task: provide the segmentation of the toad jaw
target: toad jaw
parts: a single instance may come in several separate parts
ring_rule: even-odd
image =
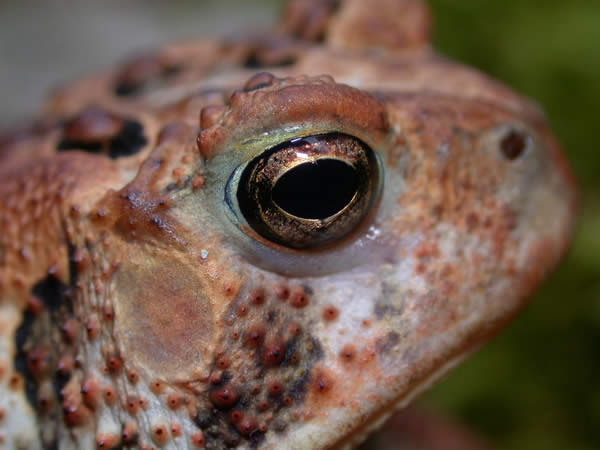
[[[109,192],[84,221],[89,233],[71,236],[80,263],[74,316],[84,318],[87,331],[79,344],[83,357],[64,388],[66,392],[84,392],[64,420],[78,431],[94,426],[97,443],[117,439],[121,426],[142,445],[154,442],[169,447],[181,439],[223,445],[300,448],[351,445],[360,441],[368,431],[495,332],[519,309],[525,298],[563,252],[571,221],[572,192],[564,189],[567,177],[557,161],[555,144],[545,131],[500,109],[465,100],[394,95],[378,98],[325,77],[273,79],[267,87],[234,95],[229,106],[205,125],[199,137],[200,159],[193,130],[185,125],[168,128],[134,180],[119,191]],[[333,148],[342,134],[361,141],[379,156],[382,191],[361,224],[338,242],[307,250],[273,243],[250,228],[231,193],[237,193],[235,172],[266,151],[298,138],[315,135],[326,136],[326,148]],[[527,146],[517,160],[505,157],[502,144],[516,132]],[[172,170],[185,160],[192,163],[179,172]],[[173,172],[182,180],[173,188]]]

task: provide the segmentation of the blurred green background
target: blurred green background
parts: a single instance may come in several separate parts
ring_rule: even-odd
[[[489,73],[542,105],[554,130],[564,146],[579,182],[581,198],[580,222],[570,254],[561,267],[511,326],[421,399],[426,405],[464,421],[502,449],[525,450],[600,449],[600,188],[600,154],[597,148],[600,114],[600,0],[515,0],[493,1],[471,0],[430,0],[435,20],[435,47],[444,54]],[[157,0],[102,1],[84,0],[1,0],[0,9],[0,125],[7,125],[33,113],[45,90],[56,83],[105,66],[136,49],[152,46],[165,40],[194,35],[225,34],[234,30],[271,23],[282,0],[227,1]]]
[[[496,339],[455,371],[421,400],[433,407],[460,417],[477,429],[500,448],[519,450],[600,449],[600,250],[600,154],[598,142],[600,111],[600,2],[587,0],[562,1],[554,0],[510,0],[486,2],[479,0],[431,0],[435,21],[435,45],[442,53],[485,71],[538,102],[545,110],[552,128],[562,143],[578,180],[581,195],[580,220],[570,254],[548,283],[542,288],[526,310]]]

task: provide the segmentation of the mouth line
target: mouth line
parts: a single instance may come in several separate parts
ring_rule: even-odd
[[[483,345],[483,343],[478,343],[466,350],[459,350],[458,354],[435,369],[421,380],[418,384],[406,391],[401,393],[392,400],[388,402],[386,406],[372,414],[368,417],[350,433],[341,439],[326,447],[328,449],[350,450],[355,448],[367,439],[371,433],[381,428],[388,419],[396,412],[406,407],[413,402],[414,399],[429,389],[461,363],[467,359]]]

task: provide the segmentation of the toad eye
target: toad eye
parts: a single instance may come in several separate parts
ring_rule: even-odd
[[[252,229],[266,239],[284,246],[299,249],[318,248],[340,240],[357,228],[373,208],[378,198],[381,187],[380,167],[373,151],[359,139],[339,133],[332,133],[299,138],[283,143],[260,154],[243,167],[237,185],[236,196],[240,211]]]

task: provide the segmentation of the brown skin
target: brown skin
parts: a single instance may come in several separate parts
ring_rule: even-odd
[[[9,449],[58,443],[63,448],[109,448],[120,445],[183,447],[335,448],[355,445],[387,417],[505,325],[559,260],[568,246],[574,215],[574,182],[559,147],[535,106],[483,75],[440,58],[428,48],[429,17],[421,2],[408,0],[347,0],[339,2],[293,1],[281,26],[272,35],[175,45],[124,64],[120,69],[78,83],[52,97],[41,122],[0,139],[0,315],[3,345],[0,355],[2,397],[14,403],[0,421],[0,434]],[[338,132],[358,139],[378,155],[383,189],[362,223],[339,241],[316,250],[291,249],[263,238],[247,224],[236,205],[236,173],[262,152],[298,137]]]

